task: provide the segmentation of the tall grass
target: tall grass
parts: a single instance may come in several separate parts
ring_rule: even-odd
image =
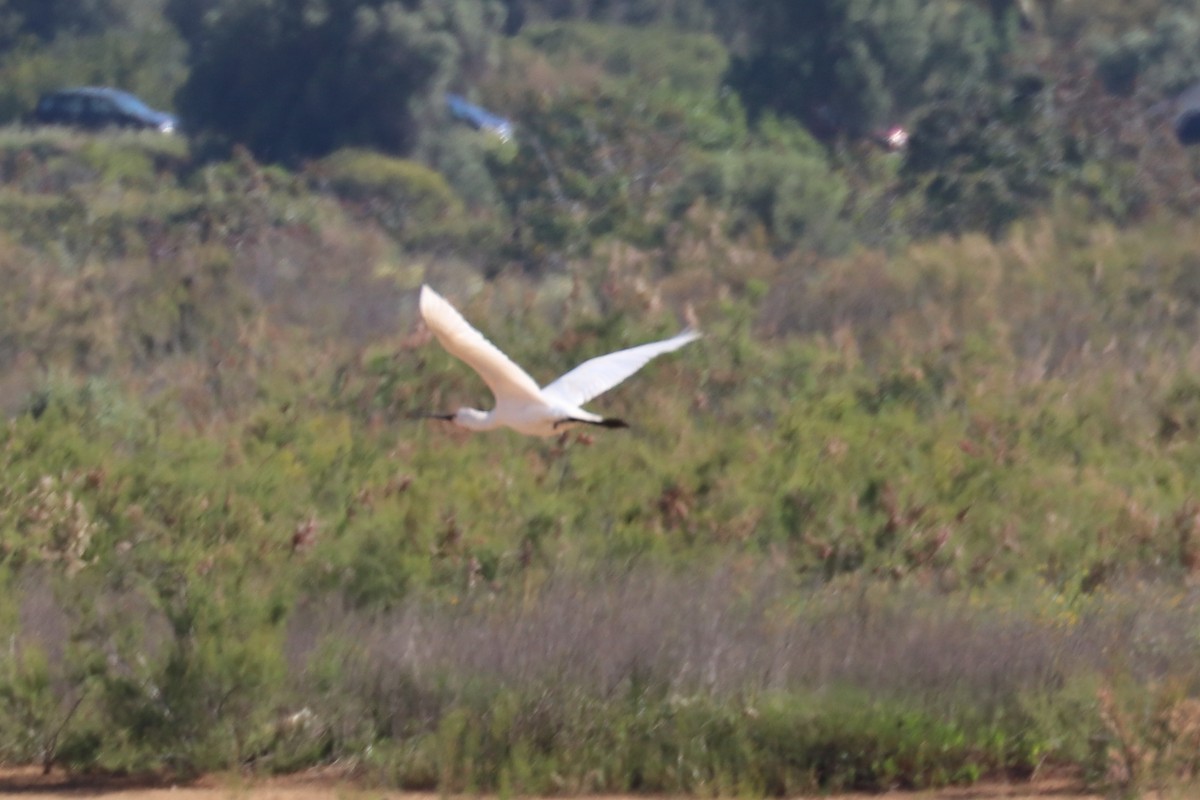
[[[937,785],[1000,774],[1015,777],[1069,765],[1099,783],[1107,778],[1109,752],[1150,751],[1172,770],[1174,740],[1153,737],[1158,718],[1129,712],[1131,687],[1150,687],[1163,714],[1190,713],[1177,687],[1196,679],[1195,594],[1157,583],[1128,583],[1069,604],[1059,595],[970,596],[957,605],[928,590],[884,590],[866,581],[805,588],[776,568],[743,564],[740,568],[671,576],[659,571],[561,573],[519,597],[485,593],[454,604],[414,595],[385,614],[364,613],[328,595],[307,595],[277,638],[246,640],[254,649],[235,659],[236,642],[203,644],[203,628],[180,627],[179,608],[157,611],[133,595],[101,594],[94,612],[65,604],[75,591],[42,575],[13,588],[20,615],[10,621],[3,710],[5,753],[83,766],[160,763],[182,771],[237,764],[271,772],[318,760],[352,766],[363,778],[400,786],[446,790],[743,792],[778,794],[848,788],[873,789]],[[110,641],[102,664],[73,644],[106,628],[128,632],[131,620],[141,620],[138,643]],[[213,594],[192,609],[222,602]]]

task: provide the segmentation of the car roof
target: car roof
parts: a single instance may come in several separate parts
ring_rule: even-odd
[[[107,87],[86,86],[84,87],[74,87],[55,90],[47,93],[47,95],[67,95],[71,94],[97,96],[119,97],[122,96],[133,96],[131,93],[111,87]]]

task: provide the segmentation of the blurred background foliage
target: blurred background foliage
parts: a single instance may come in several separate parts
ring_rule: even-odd
[[[0,632],[0,759],[86,770],[283,770],[335,762],[376,783],[453,791],[770,794],[937,785],[1062,768],[1115,794],[1193,780],[1199,678],[1194,581],[1200,567],[1200,242],[1192,219],[1200,159],[1172,135],[1173,97],[1199,77],[1200,13],[1188,2],[816,0],[805,4],[735,0],[100,0],[71,3],[0,1],[0,187]],[[707,336],[598,401],[633,431],[538,442],[503,434],[475,437],[410,419],[411,412],[487,402],[481,382],[434,343],[416,316],[416,289],[427,280],[542,381],[592,356],[698,324]],[[87,83],[118,85],[183,118],[181,136],[34,128],[25,117],[42,90]],[[445,94],[460,94],[513,124],[503,136],[453,118]]]

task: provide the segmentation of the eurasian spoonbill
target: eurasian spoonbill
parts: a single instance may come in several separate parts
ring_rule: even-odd
[[[611,428],[627,428],[627,423],[620,419],[603,417],[585,410],[581,406],[630,377],[656,356],[673,351],[699,338],[699,332],[688,329],[671,338],[591,358],[542,388],[525,371],[469,324],[453,306],[428,286],[422,285],[418,305],[424,321],[446,350],[473,368],[490,388],[495,398],[495,406],[490,412],[464,407],[453,413],[422,415],[448,421],[472,431],[486,431],[506,426],[520,433],[535,436],[551,436],[562,432],[563,427],[574,424],[588,424]]]

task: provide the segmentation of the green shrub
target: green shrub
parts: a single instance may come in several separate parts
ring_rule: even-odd
[[[529,24],[520,31],[519,40],[549,57],[555,63],[583,62],[597,65],[606,75],[645,86],[664,86],[675,92],[708,94],[716,92],[728,63],[728,54],[717,38],[705,34],[683,33],[664,27],[638,27],[578,22]]]
[[[317,184],[329,187],[339,198],[358,207],[389,230],[400,233],[419,229],[424,226],[448,222],[462,213],[462,203],[442,175],[418,163],[369,151],[348,149],[339,151],[310,166],[310,173]]]
[[[1096,70],[1108,91],[1121,94],[1130,94],[1136,89],[1161,95],[1167,95],[1181,91],[1200,77],[1200,60],[1195,55],[1195,49],[1200,40],[1200,20],[1191,9],[1165,9],[1158,13],[1152,24],[1132,28],[1112,38],[1098,38],[1093,46],[1096,53]]]

